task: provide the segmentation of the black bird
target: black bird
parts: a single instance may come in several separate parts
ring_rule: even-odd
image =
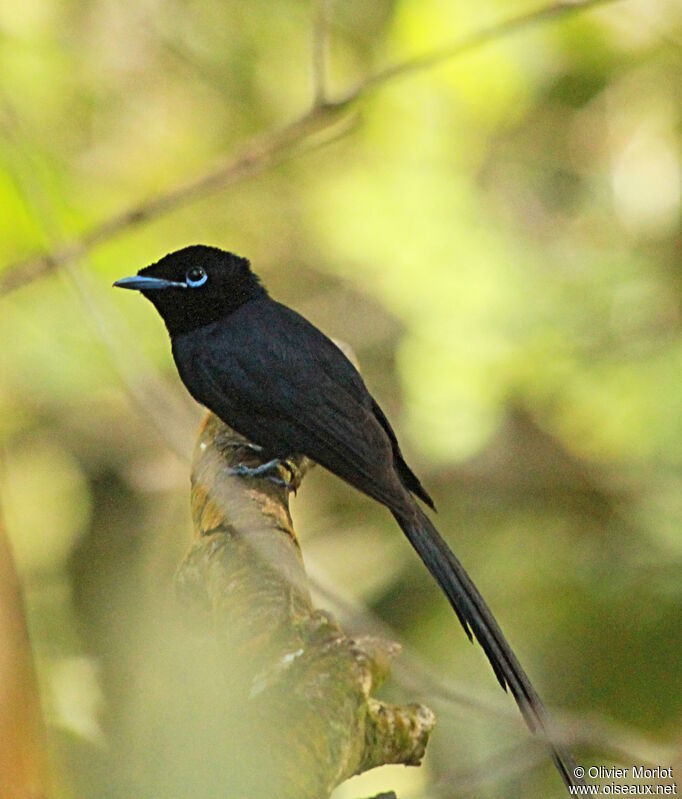
[[[244,467],[241,474],[263,474],[293,454],[303,454],[387,507],[449,600],[470,641],[473,634],[483,648],[502,687],[510,689],[530,729],[547,739],[556,765],[566,785],[573,785],[574,764],[569,753],[551,741],[547,728],[547,714],[540,699],[479,592],[460,563],[413,497],[434,508],[433,501],[405,460],[392,427],[353,365],[333,342],[298,313],[272,299],[246,259],[214,247],[195,245],[173,252],[134,275],[117,281],[114,286],[138,290],[153,303],[167,326],[178,371],[189,393],[226,423],[262,449],[268,462],[252,471]]]

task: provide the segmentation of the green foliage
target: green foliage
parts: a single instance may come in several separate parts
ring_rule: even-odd
[[[274,294],[356,349],[368,384],[386,408],[439,507],[441,528],[461,555],[549,703],[612,718],[661,741],[679,727],[680,619],[682,397],[679,245],[680,183],[679,7],[642,1],[607,5],[520,31],[474,52],[388,83],[360,101],[356,126],[343,138],[144,224],[133,224],[76,264],[0,298],[0,436],[4,457],[0,493],[24,578],[50,722],[78,734],[115,723],[117,682],[64,668],[82,656],[106,673],[126,651],[125,628],[105,647],[106,631],[136,606],[117,601],[118,616],[88,615],[86,597],[103,603],[124,569],[146,584],[166,587],[188,536],[187,465],[170,453],[168,439],[189,456],[195,431],[157,317],[140,299],[109,295],[110,283],[181,245],[202,241],[248,255]],[[256,134],[293,119],[310,103],[311,8],[306,4],[202,0],[124,3],[65,0],[0,3],[0,265],[73,240],[94,224],[208,170]],[[496,687],[480,653],[472,652],[390,521],[338,482],[315,474],[294,506],[307,562],[345,578],[339,589],[374,607],[446,675],[492,693]],[[524,2],[375,1],[331,4],[330,84],[340,94],[382,66],[435,49],[530,7]],[[485,761],[496,747],[524,740],[522,730],[460,709],[449,735],[435,733],[426,769],[433,780]],[[65,773],[61,795],[101,796],[89,750]],[[519,777],[522,795],[552,796],[557,783],[550,771]],[[95,582],[84,587],[75,564],[84,551],[104,559]],[[384,784],[353,788],[355,795],[405,785],[393,773]],[[372,560],[361,543],[343,547],[344,535],[388,554]],[[475,794],[499,797],[505,776]],[[601,764],[613,753],[609,749],[581,751]],[[150,422],[149,404],[155,404],[168,433]]]

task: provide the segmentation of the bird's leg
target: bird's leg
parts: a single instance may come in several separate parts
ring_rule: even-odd
[[[290,490],[295,490],[295,486],[294,479],[295,473],[293,464],[287,459],[274,458],[258,466],[250,467],[243,463],[239,463],[232,467],[227,467],[226,472],[231,475],[254,478],[257,477],[264,477],[278,485],[283,486]],[[279,469],[282,465],[290,474],[290,480],[283,479],[279,474]]]

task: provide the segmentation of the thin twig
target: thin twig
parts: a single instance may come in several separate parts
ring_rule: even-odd
[[[295,154],[296,150],[321,129],[329,127],[337,117],[332,108],[320,107],[309,111],[295,121],[252,140],[237,158],[222,164],[198,177],[174,187],[166,192],[107,219],[90,229],[82,238],[52,252],[18,262],[6,268],[0,279],[0,295],[7,293],[18,287],[45,275],[69,262],[82,256],[98,245],[112,238],[121,232],[145,223],[207,195],[253,176],[285,160]]]
[[[155,428],[171,451],[184,461],[188,460],[196,419],[193,413],[188,411],[189,405],[164,382],[153,365],[143,357],[125,321],[117,315],[111,303],[104,296],[77,260],[64,262],[64,269],[72,287],[83,304],[96,334],[109,353],[122,384],[132,403]],[[51,243],[56,247],[63,239],[63,232],[56,220],[56,216],[42,185],[35,178],[36,173],[20,145],[29,134],[23,129],[12,105],[4,98],[2,107],[8,139],[18,152],[17,164],[22,159],[27,162],[27,169],[13,169],[13,175],[18,192]],[[353,129],[354,116],[346,116],[343,124],[333,129],[332,133],[337,140]],[[314,140],[305,140],[306,152],[316,147]],[[327,130],[324,144],[331,134]]]
[[[520,724],[516,708],[511,705],[505,706],[496,695],[484,696],[470,685],[456,683],[438,674],[388,625],[370,610],[345,597],[323,577],[308,557],[308,579],[311,589],[331,604],[339,617],[365,632],[399,641],[403,652],[393,665],[393,680],[407,690],[432,702],[437,700],[448,708],[468,711],[514,725]],[[590,746],[622,763],[654,766],[674,761],[680,754],[675,748],[647,738],[637,731],[612,721],[598,714],[567,713],[552,707],[552,735],[564,744]],[[538,741],[528,736],[528,746],[535,745]]]
[[[96,290],[88,274],[77,261],[65,262],[63,271],[84,307],[98,337],[108,351],[122,384],[133,403],[139,408],[145,419],[155,427],[168,447],[182,460],[188,461],[196,419],[187,410],[189,406],[168,389],[158,373],[142,355],[126,324],[115,315],[113,308]],[[56,246],[63,240],[63,233],[49,198],[37,177],[38,173],[22,146],[30,134],[23,127],[12,105],[6,98],[1,98],[0,103],[2,125],[8,143],[15,151],[11,172],[18,193],[47,239]]]
[[[338,102],[350,103],[382,87],[388,83],[432,68],[478,49],[494,41],[539,24],[559,19],[598,6],[606,5],[621,0],[569,0],[564,2],[554,3],[495,24],[472,33],[433,51],[382,69],[362,82]]]
[[[424,799],[435,796],[453,797],[465,796],[480,791],[485,786],[500,786],[500,782],[506,778],[517,778],[529,773],[546,760],[546,754],[538,742],[530,741],[531,745],[516,746],[494,754],[475,767],[459,770],[455,773],[440,774],[438,779],[428,786],[428,794],[421,791],[409,799]]]
[[[327,66],[328,51],[329,23],[331,8],[331,0],[315,0],[315,7],[313,13],[313,24],[311,48],[311,75],[313,87],[313,107],[323,106],[327,103],[328,89]]]
[[[156,219],[187,204],[258,174],[302,152],[306,141],[337,123],[340,114],[369,93],[399,78],[431,68],[477,49],[496,40],[543,22],[568,16],[615,0],[583,0],[583,2],[558,2],[496,24],[458,40],[445,47],[377,72],[343,97],[315,105],[292,122],[251,140],[236,158],[219,164],[199,177],[180,184],[148,200],[97,224],[80,238],[52,252],[35,256],[7,265],[0,276],[0,296],[35,280],[80,257],[95,247],[123,232]]]

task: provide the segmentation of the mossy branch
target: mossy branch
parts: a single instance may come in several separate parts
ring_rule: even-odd
[[[261,752],[248,751],[247,741],[254,741],[253,730],[241,735],[242,756],[250,764],[237,779],[238,789],[253,798],[272,792],[281,799],[326,799],[337,784],[356,774],[387,763],[420,764],[435,719],[432,711],[420,704],[396,706],[374,699],[373,694],[389,673],[390,663],[399,651],[397,644],[373,637],[349,638],[327,613],[313,608],[301,554],[288,507],[288,489],[265,478],[246,478],[229,474],[226,468],[243,462],[258,465],[259,457],[242,438],[209,413],[201,429],[192,470],[192,506],[195,540],[176,572],[180,595],[194,617],[203,619],[203,631],[222,643],[232,665],[239,663],[231,685],[240,685],[243,693],[239,701],[244,718],[255,720]],[[284,477],[298,487],[311,464],[305,459],[295,459]],[[265,729],[269,743],[264,747],[260,737]],[[226,786],[227,795],[233,795],[234,785]]]

